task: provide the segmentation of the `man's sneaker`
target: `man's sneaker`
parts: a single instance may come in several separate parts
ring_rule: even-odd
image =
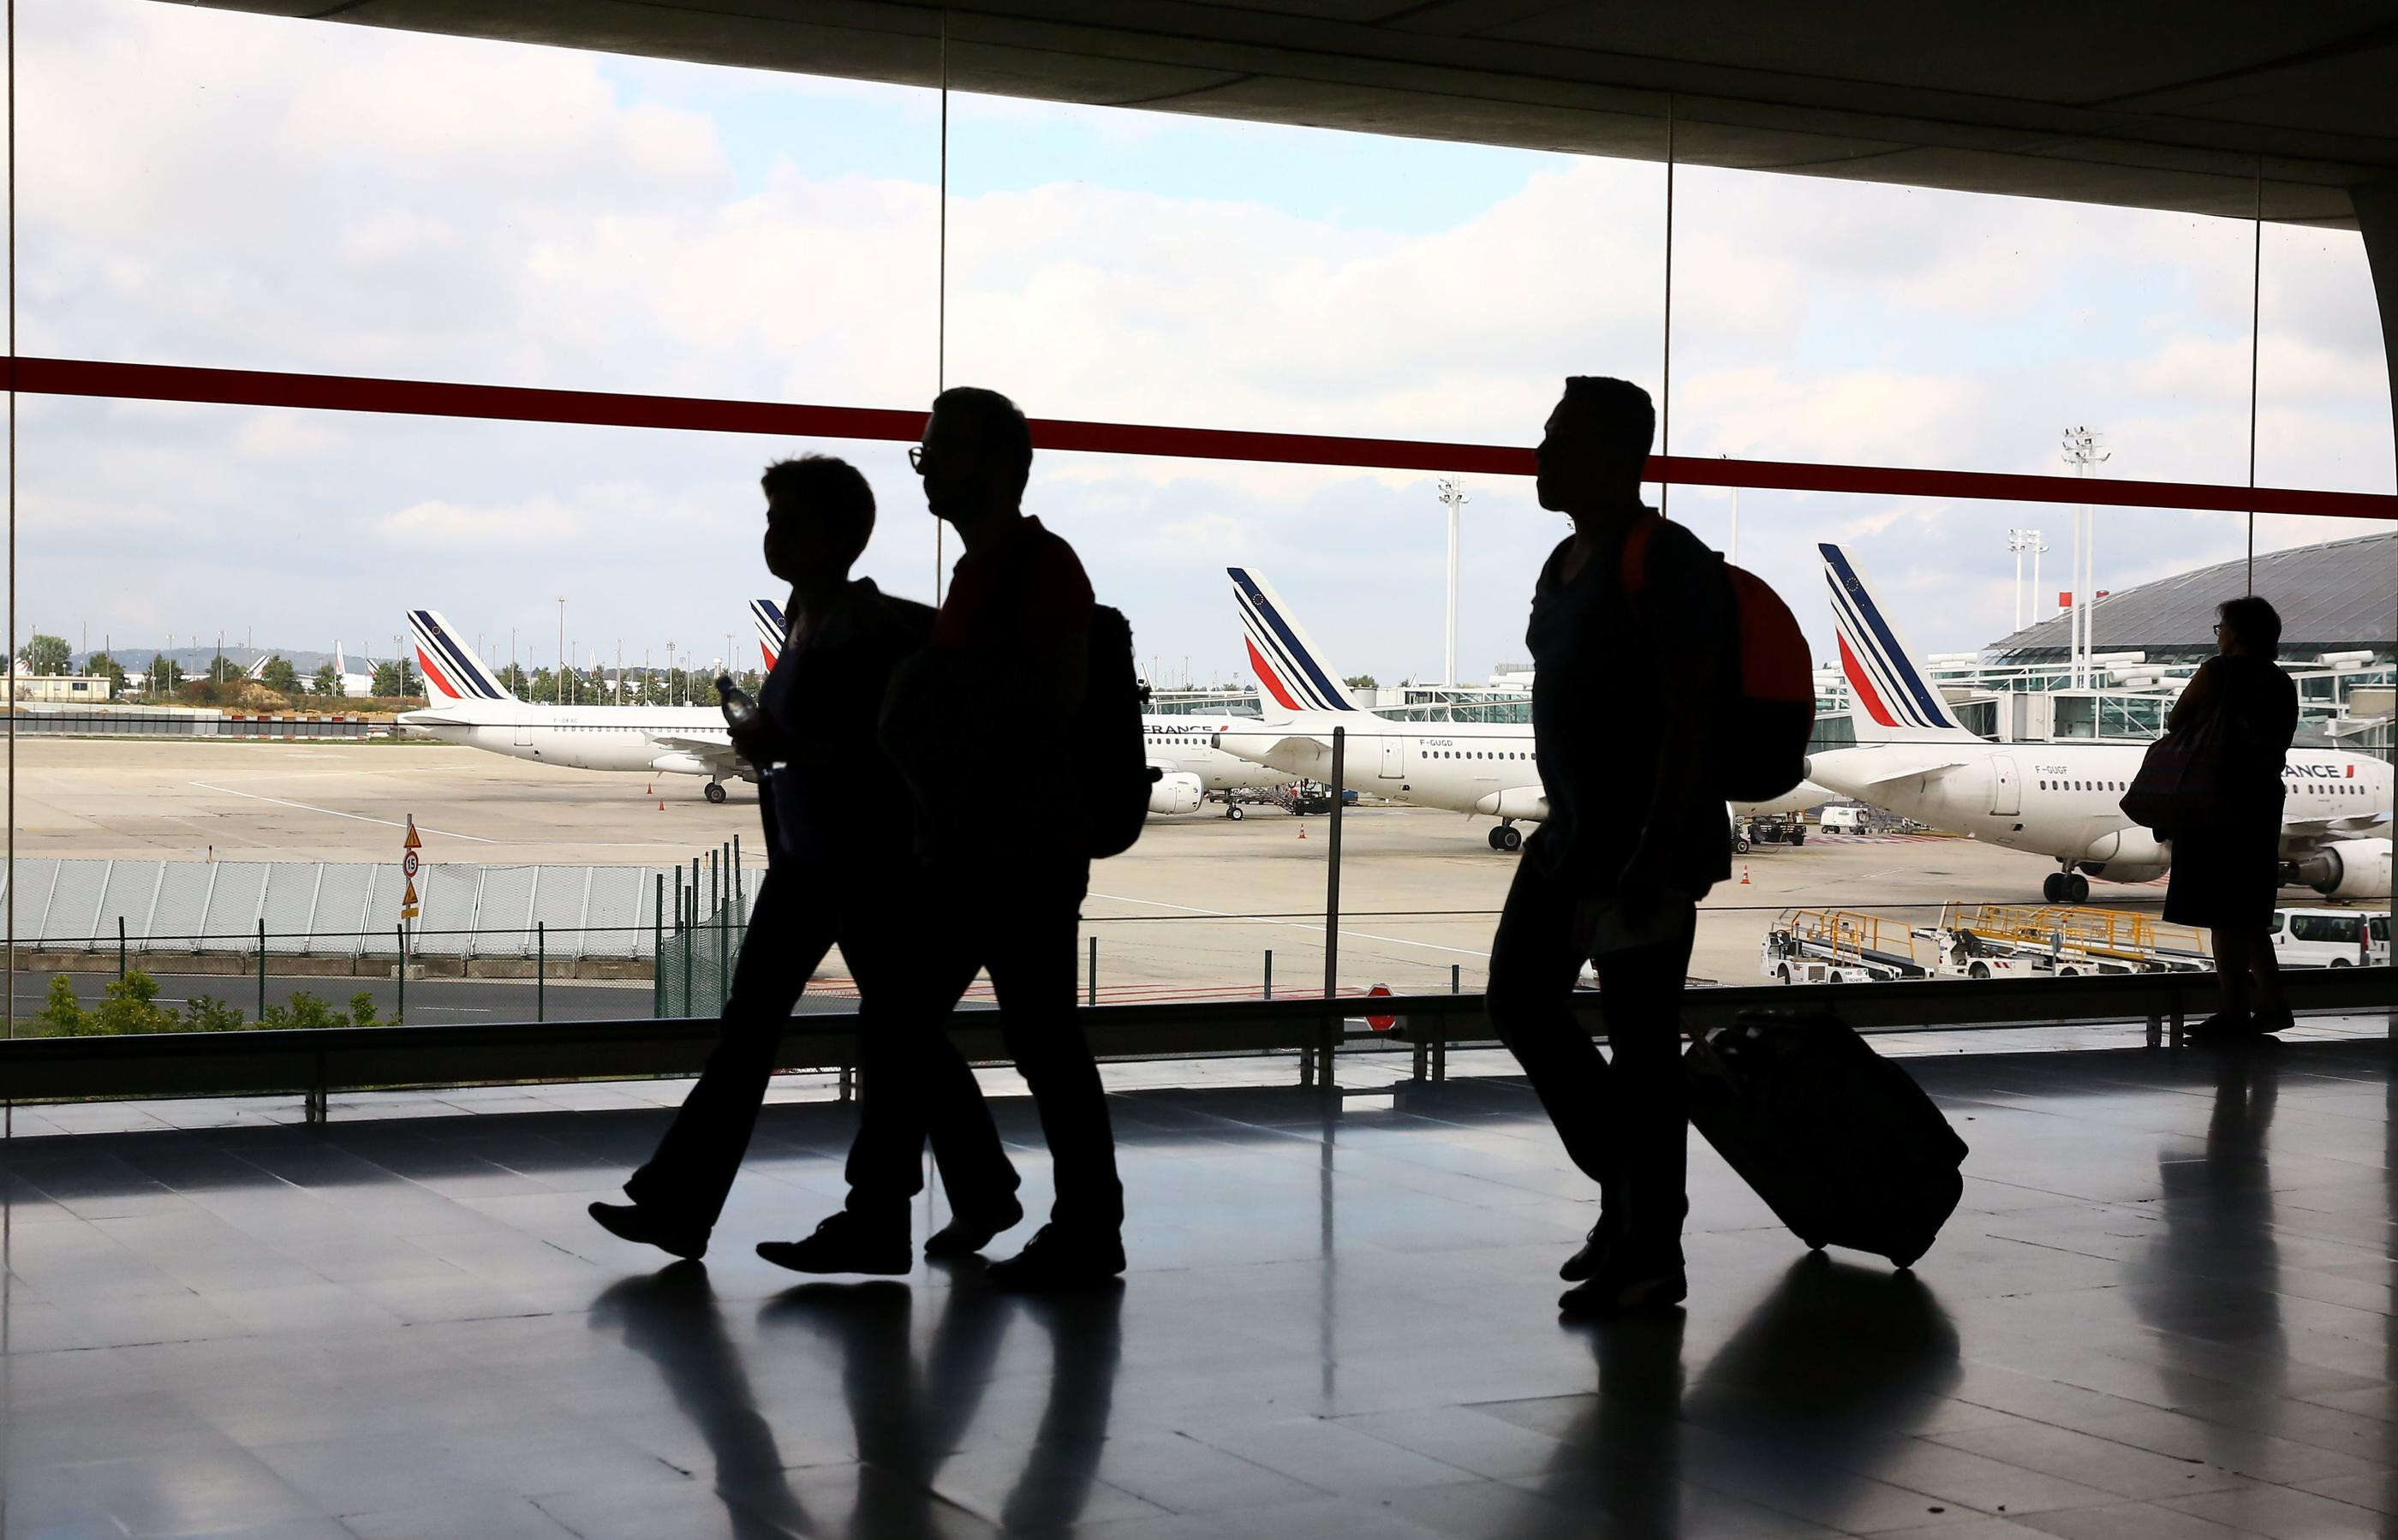
[[[704,1257],[708,1245],[709,1230],[695,1225],[674,1222],[640,1204],[613,1204],[596,1201],[588,1205],[587,1213],[604,1229],[626,1241],[654,1246],[680,1259],[696,1260]]]
[[[761,1259],[786,1268],[808,1274],[905,1275],[911,1269],[912,1258],[904,1216],[896,1224],[876,1224],[844,1209],[824,1220],[810,1236],[799,1241],[773,1241],[757,1244],[756,1252]]]
[[[1669,1308],[1679,1304],[1687,1295],[1687,1277],[1678,1256],[1646,1261],[1626,1255],[1621,1247],[1599,1272],[1560,1296],[1557,1306],[1563,1316],[1579,1318],[1596,1318]]]
[[[1011,1197],[1004,1200],[1004,1206],[977,1213],[959,1211],[948,1224],[926,1239],[923,1254],[929,1260],[943,1261],[959,1260],[980,1253],[997,1236],[1017,1224],[1024,1216],[1020,1204]]]
[[[1114,1232],[1076,1232],[1062,1230],[1055,1224],[1044,1225],[1015,1257],[990,1264],[985,1276],[994,1288],[1023,1291],[1056,1291],[1112,1286],[1127,1266],[1119,1236]]]
[[[1602,1264],[1609,1251],[1620,1237],[1622,1223],[1602,1208],[1599,1219],[1589,1232],[1585,1244],[1560,1266],[1558,1275],[1564,1281],[1578,1282],[1589,1278]]]

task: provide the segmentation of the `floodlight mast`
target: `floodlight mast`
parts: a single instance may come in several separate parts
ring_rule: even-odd
[[[1470,500],[1457,481],[1444,477],[1435,482],[1438,499],[1447,510],[1448,548],[1446,573],[1446,636],[1444,684],[1452,690],[1457,683],[1459,568],[1460,553],[1460,510]]]
[[[2040,589],[2039,557],[2048,549],[2040,530],[2009,529],[2007,548],[2015,556],[2014,590],[2014,630],[2021,631],[2025,624],[2024,555],[2028,552],[2032,556],[2031,592],[2036,596]]]
[[[2095,650],[2090,608],[2095,579],[2095,514],[2086,503],[2076,509],[2074,587],[2072,592],[2072,687],[2091,688],[2095,685],[2090,656]],[[2087,478],[2093,466],[2109,461],[2112,452],[2098,448],[2098,433],[2081,425],[2064,430],[2060,457],[2073,467],[2077,478]]]

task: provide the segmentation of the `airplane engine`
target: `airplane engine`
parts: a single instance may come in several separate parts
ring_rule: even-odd
[[[2085,873],[2118,882],[2144,882],[2163,874],[2171,865],[2171,852],[2148,830],[2133,826],[2106,835],[2094,843],[2076,864]]]
[[[651,762],[651,768],[659,773],[680,774],[705,776],[710,773],[708,765],[697,756],[687,752],[677,751],[661,754]]]
[[[1195,811],[1203,802],[1203,787],[1199,777],[1187,773],[1164,773],[1152,783],[1150,790],[1148,811],[1152,814],[1179,814]]]
[[[2297,884],[2310,886],[2325,897],[2344,898],[2380,898],[2391,896],[2391,840],[2383,838],[2335,842],[2316,849],[2285,866],[2285,874]]]

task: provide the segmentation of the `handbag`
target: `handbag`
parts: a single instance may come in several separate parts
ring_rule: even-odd
[[[2201,827],[2222,817],[2227,808],[2222,787],[2227,746],[2216,713],[2184,730],[2169,731],[2149,746],[2140,769],[2118,804],[2126,817],[2166,840],[2176,831]]]

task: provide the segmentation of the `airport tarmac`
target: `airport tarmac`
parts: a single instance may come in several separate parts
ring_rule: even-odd
[[[17,855],[184,859],[397,861],[406,820],[414,817],[427,861],[671,865],[738,836],[747,865],[761,865],[754,788],[735,784],[725,805],[705,803],[696,777],[582,773],[445,745],[26,739],[18,744]],[[1323,988],[1329,821],[1255,807],[1238,823],[1210,812],[1152,820],[1133,850],[1095,867],[1084,933],[1098,942],[1098,997],[1105,1002],[1263,993],[1269,950],[1276,993],[1314,993]],[[1344,817],[1339,984],[1411,993],[1482,987],[1493,925],[1517,858],[1488,848],[1489,819],[1421,808],[1355,806]],[[1793,906],[1839,907],[1920,924],[1949,900],[2036,902],[2044,862],[1950,837],[1815,837],[1799,850],[1764,848],[1734,861],[1734,877],[1705,900],[1692,976],[1731,983],[1758,979],[1758,939],[1774,914]],[[990,817],[1037,821],[1059,816],[1057,799],[993,783]],[[2163,886],[2097,884],[2093,902],[2153,911]],[[347,998],[347,980],[326,980],[318,989]]]

